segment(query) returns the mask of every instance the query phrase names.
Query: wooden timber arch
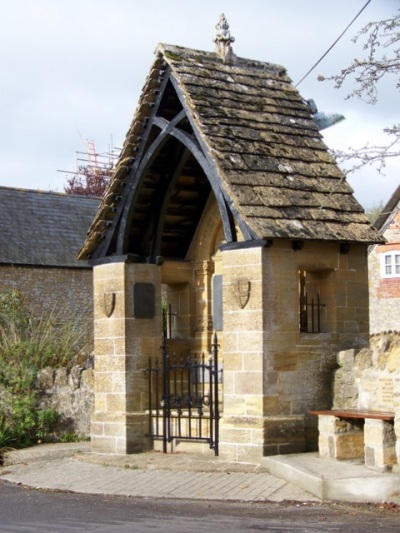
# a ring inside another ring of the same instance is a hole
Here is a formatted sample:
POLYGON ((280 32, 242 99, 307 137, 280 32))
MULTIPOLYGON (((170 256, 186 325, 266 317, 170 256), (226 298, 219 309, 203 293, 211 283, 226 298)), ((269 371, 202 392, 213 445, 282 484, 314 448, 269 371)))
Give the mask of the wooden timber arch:
MULTIPOLYGON (((240 219, 231 200, 221 186, 221 181, 216 168, 190 116, 190 111, 186 109, 185 100, 173 78, 169 74, 168 81, 163 83, 163 89, 155 105, 155 109, 148 121, 135 159, 110 228, 92 259, 108 257, 129 257, 131 261, 157 264, 164 258, 184 260, 211 193, 215 197, 226 243, 236 242, 238 237, 235 222, 240 219)), ((241 227, 239 220, 240 230, 247 239, 253 239, 245 224, 241 227)))
POLYGON ((190 156, 194 158, 206 176, 216 199, 218 206, 224 230, 225 237, 228 242, 235 241, 236 237, 234 223, 215 176, 215 173, 195 137, 179 128, 179 124, 186 119, 186 113, 183 109, 170 122, 161 117, 154 117, 153 125, 159 128, 160 132, 144 154, 136 171, 137 181, 135 188, 132 192, 132 196, 126 207, 125 215, 122 217, 118 240, 117 255, 124 255, 129 245, 129 230, 139 198, 141 184, 146 177, 147 172, 159 155, 162 149, 168 144, 172 145, 172 139, 176 139, 179 144, 172 150, 170 167, 167 172, 164 186, 159 189, 158 194, 160 201, 157 206, 158 211, 157 218, 153 228, 153 235, 150 253, 147 260, 151 263, 156 262, 156 258, 161 255, 161 242, 163 226, 165 219, 167 207, 177 180, 190 156))

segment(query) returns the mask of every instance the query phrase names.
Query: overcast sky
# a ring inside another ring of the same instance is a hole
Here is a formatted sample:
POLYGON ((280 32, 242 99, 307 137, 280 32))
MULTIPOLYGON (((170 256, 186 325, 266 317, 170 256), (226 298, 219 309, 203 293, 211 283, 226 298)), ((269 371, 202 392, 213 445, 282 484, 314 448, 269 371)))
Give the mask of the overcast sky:
MULTIPOLYGON (((152 62, 154 49, 159 42, 212 51, 216 24, 222 11, 226 14, 234 40, 233 48, 236 55, 283 65, 294 82, 298 82, 335 40, 367 0, 30 0, 0 0, 0 185, 63 192, 67 175, 57 170, 76 170, 76 152, 85 150, 84 141, 93 139, 98 152, 108 151, 112 138, 114 146, 121 146, 133 115, 143 85, 152 62)), ((344 148, 383 141, 382 128, 399 120, 399 95, 393 80, 385 80, 378 106, 369 106, 357 100, 345 100, 346 90, 335 90, 331 82, 318 82, 318 74, 333 75, 361 53, 351 41, 352 36, 369 21, 388 18, 400 8, 400 0, 373 0, 352 27, 318 67, 298 88, 305 100, 313 97, 320 111, 342 113, 347 119, 324 132, 325 142, 332 148, 344 148)), ((367 208, 387 200, 400 182, 400 161, 388 166, 385 178, 370 169, 348 178, 358 200, 367 208)))

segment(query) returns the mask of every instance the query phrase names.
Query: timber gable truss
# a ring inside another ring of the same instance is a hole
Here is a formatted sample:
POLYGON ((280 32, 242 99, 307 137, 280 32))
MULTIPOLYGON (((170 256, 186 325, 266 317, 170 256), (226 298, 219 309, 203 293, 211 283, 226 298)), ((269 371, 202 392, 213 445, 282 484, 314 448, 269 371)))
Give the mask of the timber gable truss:
MULTIPOLYGON (((203 211, 211 190, 216 197, 227 242, 236 241, 234 218, 226 196, 222 192, 217 173, 196 130, 190 119, 190 113, 168 66, 165 71, 160 71, 162 78, 159 89, 153 88, 155 100, 148 103, 150 114, 145 120, 145 126, 135 149, 135 157, 130 158, 131 167, 124 181, 120 183, 121 194, 112 192, 112 203, 120 202, 112 208, 115 214, 103 239, 91 260, 108 256, 129 256, 132 261, 155 263, 162 257, 184 259, 203 211)), ((244 235, 251 236, 243 222, 244 235)))

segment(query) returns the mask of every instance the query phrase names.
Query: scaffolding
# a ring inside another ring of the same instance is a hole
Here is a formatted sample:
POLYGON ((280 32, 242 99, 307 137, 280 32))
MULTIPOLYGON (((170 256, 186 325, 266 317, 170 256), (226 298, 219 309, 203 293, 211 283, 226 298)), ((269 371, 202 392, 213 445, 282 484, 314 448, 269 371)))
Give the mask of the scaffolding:
POLYGON ((65 188, 66 192, 71 192, 70 189, 73 188, 75 194, 90 194, 90 190, 95 190, 94 194, 99 194, 99 191, 103 191, 110 179, 122 149, 113 146, 112 137, 107 151, 103 152, 97 152, 94 140, 84 140, 81 136, 85 151, 76 151, 76 167, 75 171, 60 170, 58 171, 72 176, 68 180, 68 186, 65 188))

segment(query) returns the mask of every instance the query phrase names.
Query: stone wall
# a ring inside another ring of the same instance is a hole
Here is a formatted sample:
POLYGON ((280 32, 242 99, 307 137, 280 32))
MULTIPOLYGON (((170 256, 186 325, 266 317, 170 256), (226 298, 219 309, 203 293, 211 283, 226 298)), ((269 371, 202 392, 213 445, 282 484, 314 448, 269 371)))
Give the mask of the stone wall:
MULTIPOLYGON (((348 434, 349 439, 355 436, 360 440, 360 447, 365 440, 365 457, 366 464, 373 467, 400 464, 400 332, 389 332, 371 336, 370 346, 359 351, 349 350, 339 352, 338 357, 339 368, 335 373, 333 385, 334 409, 353 409, 379 411, 394 413, 394 424, 380 420, 366 420, 363 430, 364 436, 353 431, 348 434)), ((321 433, 325 432, 320 423, 320 453, 324 454, 324 450, 321 450, 321 433)), ((333 417, 327 417, 329 424, 337 423, 333 417)), ((348 446, 345 451, 345 458, 350 458, 348 446)))
POLYGON ((92 286, 92 268, 68 268, 38 267, 11 265, 0 265, 0 289, 12 287, 17 287, 27 299, 31 310, 38 316, 42 316, 54 311, 67 319, 72 316, 83 314, 92 319, 92 286))
POLYGON ((333 408, 348 409, 362 409, 392 411, 400 408, 400 390, 397 390, 400 383, 400 333, 395 332, 372 335, 369 347, 359 351, 349 350, 339 352, 338 357, 339 369, 335 371, 334 382, 334 403, 333 408))
POLYGON ((56 436, 67 433, 74 434, 82 438, 88 438, 90 435, 90 418, 93 411, 94 402, 93 369, 80 366, 76 366, 69 370, 63 368, 59 369, 45 368, 38 373, 35 387, 39 395, 39 408, 44 409, 54 408, 60 416, 60 420, 55 431, 56 436))

